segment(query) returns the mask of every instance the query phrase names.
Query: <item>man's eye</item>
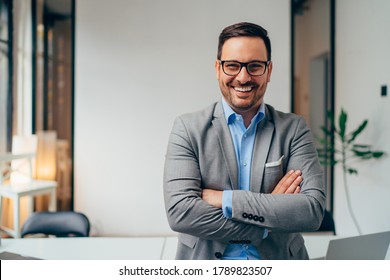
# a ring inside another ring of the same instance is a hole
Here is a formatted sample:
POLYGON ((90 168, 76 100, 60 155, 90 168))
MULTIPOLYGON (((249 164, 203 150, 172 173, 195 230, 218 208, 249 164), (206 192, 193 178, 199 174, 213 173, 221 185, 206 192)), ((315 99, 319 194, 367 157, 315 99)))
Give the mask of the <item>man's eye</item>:
POLYGON ((265 65, 264 67, 264 64, 258 63, 254 63, 256 64, 249 64, 248 67, 252 70, 259 70, 264 69, 265 65))
POLYGON ((229 68, 230 69, 237 69, 241 66, 239 64, 235 63, 228 63, 224 65, 226 66, 225 67, 229 68))

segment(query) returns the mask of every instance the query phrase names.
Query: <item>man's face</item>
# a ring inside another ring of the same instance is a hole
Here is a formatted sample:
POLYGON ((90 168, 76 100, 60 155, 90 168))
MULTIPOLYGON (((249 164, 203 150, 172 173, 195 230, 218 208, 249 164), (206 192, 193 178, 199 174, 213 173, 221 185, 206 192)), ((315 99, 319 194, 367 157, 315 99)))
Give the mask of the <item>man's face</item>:
MULTIPOLYGON (((221 91, 226 101, 236 113, 242 114, 249 113, 256 113, 263 100, 267 85, 270 80, 272 69, 272 61, 268 66, 265 72, 262 76, 252 76, 247 73, 247 70, 244 66, 241 70, 240 73, 235 76, 229 76, 225 74, 219 61, 217 60, 215 64, 215 68, 217 77, 221 91)), ((267 61, 267 51, 263 39, 256 37, 235 37, 227 40, 222 47, 221 60, 233 60, 241 62, 259 61, 267 61)))

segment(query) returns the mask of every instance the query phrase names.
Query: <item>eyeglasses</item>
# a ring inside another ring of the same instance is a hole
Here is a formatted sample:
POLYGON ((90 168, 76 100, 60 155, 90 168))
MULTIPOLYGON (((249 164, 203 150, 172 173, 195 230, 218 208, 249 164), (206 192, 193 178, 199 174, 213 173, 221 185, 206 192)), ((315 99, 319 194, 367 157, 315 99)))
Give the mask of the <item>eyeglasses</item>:
POLYGON ((261 76, 265 73, 266 69, 270 62, 271 61, 253 61, 245 63, 239 62, 240 61, 228 60, 220 60, 221 65, 224 73, 229 76, 234 76, 238 75, 243 67, 245 67, 247 71, 248 74, 252 76, 261 76))

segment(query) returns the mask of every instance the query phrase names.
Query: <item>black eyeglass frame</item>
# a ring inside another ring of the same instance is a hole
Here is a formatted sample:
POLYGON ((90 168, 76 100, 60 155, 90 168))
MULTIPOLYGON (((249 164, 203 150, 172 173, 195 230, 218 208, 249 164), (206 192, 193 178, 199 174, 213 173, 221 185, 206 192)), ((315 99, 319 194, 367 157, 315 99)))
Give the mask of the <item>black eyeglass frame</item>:
POLYGON ((261 76, 265 74, 266 70, 269 65, 271 61, 270 60, 266 61, 262 61, 258 60, 247 62, 245 63, 234 60, 219 60, 220 63, 223 71, 226 75, 231 76, 237 76, 241 71, 243 67, 245 67, 247 71, 247 73, 251 76, 257 76, 255 77, 261 76), (252 75, 248 69, 248 65, 252 63, 261 63, 265 65, 264 71, 263 73, 259 75, 252 75), (225 72, 224 65, 227 62, 234 62, 240 64, 240 68, 239 71, 235 74, 229 74, 225 72))

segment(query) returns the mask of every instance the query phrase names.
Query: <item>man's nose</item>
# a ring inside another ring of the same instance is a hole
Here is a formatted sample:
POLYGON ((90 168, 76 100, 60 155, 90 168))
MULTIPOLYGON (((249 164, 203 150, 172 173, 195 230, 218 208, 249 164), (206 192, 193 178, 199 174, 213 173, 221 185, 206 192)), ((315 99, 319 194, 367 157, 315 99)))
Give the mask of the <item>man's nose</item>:
POLYGON ((236 77, 237 80, 242 84, 243 84, 251 80, 251 76, 247 71, 246 67, 242 67, 240 72, 239 73, 236 77))

